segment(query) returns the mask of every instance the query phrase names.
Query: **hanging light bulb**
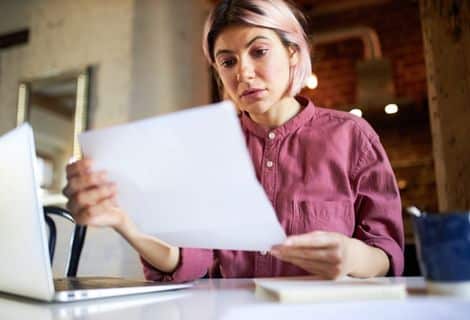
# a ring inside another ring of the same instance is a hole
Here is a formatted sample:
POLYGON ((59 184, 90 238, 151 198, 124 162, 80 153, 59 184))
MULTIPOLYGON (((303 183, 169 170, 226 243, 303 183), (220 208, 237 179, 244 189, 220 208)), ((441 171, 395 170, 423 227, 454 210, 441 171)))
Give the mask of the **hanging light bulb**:
POLYGON ((350 113, 355 115, 359 117, 362 117, 362 113, 363 114, 361 109, 357 108, 354 108, 349 111, 350 113))
POLYGON ((388 114, 394 114, 398 112, 398 105, 396 104, 389 104, 385 106, 385 113, 388 114))
POLYGON ((313 90, 313 89, 317 88, 318 84, 318 80, 317 76, 313 73, 307 78, 305 83, 308 88, 313 90))

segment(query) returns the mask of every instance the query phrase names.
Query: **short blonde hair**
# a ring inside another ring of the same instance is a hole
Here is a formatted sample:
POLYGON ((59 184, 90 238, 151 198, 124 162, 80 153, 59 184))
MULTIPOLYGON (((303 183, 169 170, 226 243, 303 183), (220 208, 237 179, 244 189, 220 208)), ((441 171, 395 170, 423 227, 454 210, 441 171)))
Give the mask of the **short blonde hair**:
POLYGON ((298 63, 294 66, 290 76, 288 92, 291 96, 298 94, 303 87, 307 78, 311 72, 310 50, 305 32, 302 23, 305 23, 305 19, 301 12, 294 7, 282 0, 221 0, 209 14, 204 26, 203 37, 203 52, 210 64, 214 64, 214 47, 216 39, 225 28, 236 25, 245 25, 270 29, 276 32, 285 46, 294 48, 297 52, 299 56, 298 63))

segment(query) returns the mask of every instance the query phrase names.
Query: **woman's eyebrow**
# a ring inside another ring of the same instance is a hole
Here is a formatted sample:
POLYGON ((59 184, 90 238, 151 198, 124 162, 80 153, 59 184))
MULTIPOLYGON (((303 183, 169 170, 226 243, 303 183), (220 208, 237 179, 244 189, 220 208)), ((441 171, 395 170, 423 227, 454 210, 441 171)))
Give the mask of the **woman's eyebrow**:
POLYGON ((248 48, 251 44, 257 40, 262 39, 270 40, 268 37, 264 36, 259 35, 261 36, 257 36, 252 39, 248 42, 247 43, 245 46, 245 48, 248 48))
MULTIPOLYGON (((270 40, 268 37, 259 35, 260 36, 256 36, 246 43, 245 48, 248 48, 251 44, 257 40, 262 39, 270 40)), ((226 49, 221 49, 223 50, 218 50, 215 55, 215 57, 219 56, 221 54, 228 54, 233 53, 233 51, 226 49)))

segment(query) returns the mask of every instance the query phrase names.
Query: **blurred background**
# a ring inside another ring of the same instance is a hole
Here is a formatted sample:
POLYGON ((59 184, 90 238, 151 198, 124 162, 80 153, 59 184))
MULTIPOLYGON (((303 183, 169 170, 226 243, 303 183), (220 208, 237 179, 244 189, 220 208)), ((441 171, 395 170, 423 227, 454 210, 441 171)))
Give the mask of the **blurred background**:
MULTIPOLYGON (((74 137, 82 130, 100 128, 218 101, 219 95, 209 66, 202 55, 201 39, 204 20, 216 0, 117 0, 107 1, 85 0, 0 0, 0 135, 24 121, 31 122, 35 131, 44 202, 51 204, 64 204, 60 191, 65 183, 64 168, 67 162, 80 154, 74 137)), ((404 208, 413 205, 427 211, 470 209, 470 0, 298 0, 293 1, 308 18, 307 32, 312 49, 313 71, 301 94, 310 97, 318 106, 351 112, 366 119, 379 134, 396 174, 404 208)), ((138 258, 128 245, 111 231, 91 229, 88 234, 79 271, 80 275, 121 275, 142 278, 138 258)), ((410 222, 404 213, 407 244, 414 243, 410 222)), ((57 276, 63 272, 63 260, 57 258, 54 270, 57 276)), ((64 244, 57 252, 67 250, 64 244)), ((59 243, 69 243, 64 237, 59 243)))

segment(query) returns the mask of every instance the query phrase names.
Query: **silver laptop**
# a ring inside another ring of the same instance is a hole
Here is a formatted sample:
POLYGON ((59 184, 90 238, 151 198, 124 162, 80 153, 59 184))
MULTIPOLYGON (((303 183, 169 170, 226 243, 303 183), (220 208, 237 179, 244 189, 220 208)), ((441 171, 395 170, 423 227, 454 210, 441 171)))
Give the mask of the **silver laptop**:
POLYGON ((45 301, 55 301, 62 302, 151 292, 175 290, 189 287, 193 284, 161 284, 152 282, 106 277, 97 277, 53 279, 48 250, 47 232, 35 172, 35 148, 32 128, 25 124, 0 137, 0 291, 3 292, 45 301))

